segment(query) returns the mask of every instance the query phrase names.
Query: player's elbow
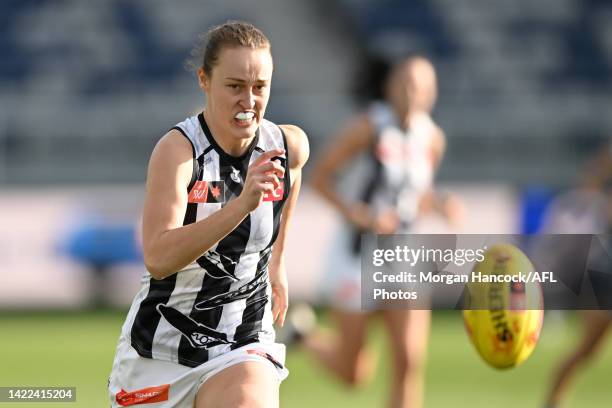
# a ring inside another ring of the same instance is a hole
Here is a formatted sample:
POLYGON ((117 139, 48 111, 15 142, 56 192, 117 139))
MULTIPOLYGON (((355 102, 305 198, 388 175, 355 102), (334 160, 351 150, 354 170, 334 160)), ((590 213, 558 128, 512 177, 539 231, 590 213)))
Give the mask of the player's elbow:
POLYGON ((164 264, 163 260, 150 254, 145 251, 143 255, 144 261, 145 266, 150 275, 155 279, 159 280, 163 279, 171 274, 170 268, 164 264))
POLYGON ((145 262, 145 266, 151 277, 157 280, 161 280, 167 276, 166 271, 166 270, 158 266, 157 264, 149 262, 145 262))

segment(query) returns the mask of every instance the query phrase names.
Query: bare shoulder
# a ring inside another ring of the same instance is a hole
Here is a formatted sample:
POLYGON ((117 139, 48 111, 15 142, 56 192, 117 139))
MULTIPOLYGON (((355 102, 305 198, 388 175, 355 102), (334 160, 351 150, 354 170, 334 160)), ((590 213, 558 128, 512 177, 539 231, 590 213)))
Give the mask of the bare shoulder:
POLYGON ((152 158, 156 156, 164 156, 164 158, 171 158, 175 157, 178 158, 187 156, 189 158, 193 158, 193 148, 190 141, 179 131, 176 129, 170 129, 157 143, 152 154, 152 158))
POLYGON ((293 169, 298 169, 303 167, 307 161, 309 156, 309 142, 306 134, 300 127, 293 125, 285 124, 279 126, 283 131, 286 136, 289 160, 289 167, 293 169))
POLYGON ((178 183, 187 185, 191 177, 193 166, 193 148, 190 141, 178 130, 172 129, 161 138, 157 143, 150 157, 147 180, 149 185, 156 185, 161 182, 164 186, 167 183, 178 183))

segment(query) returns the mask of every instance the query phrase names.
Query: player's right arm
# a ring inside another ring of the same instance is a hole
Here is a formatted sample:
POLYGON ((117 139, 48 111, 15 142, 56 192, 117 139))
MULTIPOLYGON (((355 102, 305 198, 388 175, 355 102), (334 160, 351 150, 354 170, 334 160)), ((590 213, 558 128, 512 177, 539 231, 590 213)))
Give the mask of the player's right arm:
POLYGON ((248 176, 242 194, 206 219, 184 226, 183 222, 188 200, 187 188, 192 177, 193 165, 192 148, 189 141, 177 130, 171 130, 157 144, 152 154, 148 169, 143 218, 143 249, 144 261, 148 271, 156 279, 162 279, 178 271, 194 261, 237 227, 244 218, 261 203, 265 192, 274 191, 278 183, 278 178, 282 179, 282 166, 268 160, 284 152, 276 150, 264 153, 249 167, 248 176))
POLYGON ((320 194, 350 222, 363 230, 371 230, 374 220, 368 206, 363 203, 346 202, 337 192, 335 185, 336 178, 351 160, 372 146, 374 132, 370 121, 366 113, 355 117, 347 123, 333 139, 331 143, 321 155, 313 168, 311 182, 314 189, 320 194))

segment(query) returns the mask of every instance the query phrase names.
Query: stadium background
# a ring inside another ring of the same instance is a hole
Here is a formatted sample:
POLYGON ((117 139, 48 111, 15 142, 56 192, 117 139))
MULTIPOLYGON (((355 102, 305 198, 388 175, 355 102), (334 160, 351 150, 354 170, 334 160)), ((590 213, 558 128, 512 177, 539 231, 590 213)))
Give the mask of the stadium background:
MULTIPOLYGON (((537 229, 543 208, 554 194, 573 185, 586 159, 612 136, 612 3, 604 0, 526 0, 502 1, 408 0, 258 1, 148 1, 5 0, 0 3, 0 255, 2 275, 0 291, 0 386, 33 385, 77 386, 78 403, 71 406, 106 406, 106 381, 121 323, 141 272, 136 238, 147 159, 158 137, 204 103, 193 77, 182 67, 199 32, 226 19, 246 19, 261 27, 271 39, 275 61, 274 81, 267 117, 278 123, 296 123, 308 131, 314 159, 331 134, 359 106, 352 93, 355 75, 368 54, 390 58, 410 52, 428 55, 438 68, 440 95, 434 117, 448 134, 448 151, 439 173, 439 184, 465 201, 466 221, 461 232, 531 232, 537 229)), ((532 358, 521 368, 501 374, 483 365, 469 344, 457 312, 435 313, 427 371, 426 407, 539 405, 554 364, 576 339, 577 321, 569 314, 547 313, 542 339, 532 358)), ((288 262, 293 299, 317 300, 326 248, 338 221, 332 212, 305 187, 291 235, 288 262)), ((382 369, 372 385, 360 391, 344 390, 297 350, 290 351, 288 364, 292 374, 282 388, 282 406, 383 407, 386 370, 382 369)), ((578 381, 567 406, 596 407, 609 405, 612 350, 608 341, 601 356, 578 381)), ((425 231, 444 231, 439 219, 427 219, 418 227, 425 231)), ((382 333, 374 329, 373 335, 385 361, 382 333)))

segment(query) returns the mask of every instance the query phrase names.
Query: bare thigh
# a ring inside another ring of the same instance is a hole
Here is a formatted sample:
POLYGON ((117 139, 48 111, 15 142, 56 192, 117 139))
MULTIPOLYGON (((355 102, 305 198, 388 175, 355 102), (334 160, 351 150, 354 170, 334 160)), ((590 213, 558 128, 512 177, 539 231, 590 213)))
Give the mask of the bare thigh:
POLYGON ((226 368, 209 379, 201 386, 196 399, 195 408, 275 408, 279 406, 279 383, 277 373, 272 365, 263 360, 261 362, 253 361, 242 362, 226 368))

